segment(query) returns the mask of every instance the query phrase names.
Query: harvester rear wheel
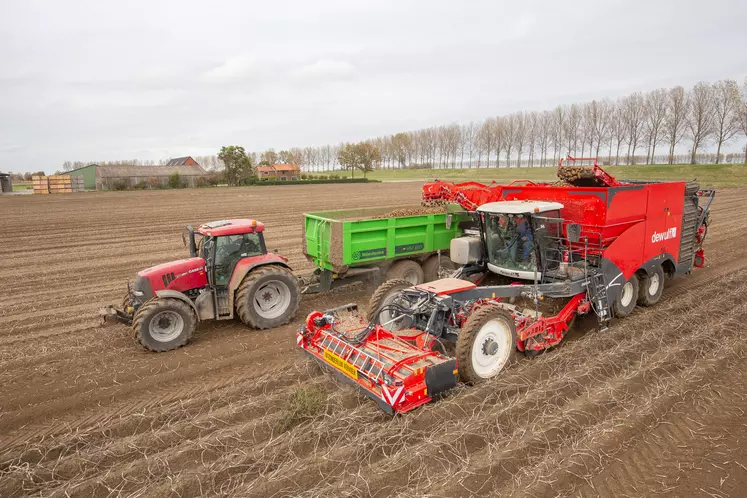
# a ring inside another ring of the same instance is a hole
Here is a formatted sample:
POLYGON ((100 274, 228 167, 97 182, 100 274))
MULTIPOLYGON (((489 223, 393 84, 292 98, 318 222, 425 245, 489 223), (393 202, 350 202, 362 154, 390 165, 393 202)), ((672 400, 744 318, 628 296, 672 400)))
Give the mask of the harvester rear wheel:
POLYGON ((435 254, 425 261, 422 266, 424 274, 424 282, 430 282, 442 278, 440 274, 442 272, 444 273, 456 271, 456 266, 448 256, 435 254))
POLYGON ((658 303, 662 295, 664 287, 664 273, 661 266, 657 266, 650 275, 646 274, 639 279, 639 283, 638 304, 642 306, 652 306, 658 303))
POLYGON ((257 329, 266 329, 280 326, 289 322, 295 315, 299 306, 300 292, 298 281, 287 268, 275 265, 266 265, 253 270, 246 275, 237 290, 235 300, 236 312, 243 323, 257 329))
POLYGON ((639 292, 639 284, 637 276, 633 275, 629 280, 624 283, 618 295, 615 299, 612 305, 614 316, 618 318, 623 318, 629 316, 635 308, 639 292))
POLYGON ((197 321, 195 314, 188 304, 177 299, 165 298, 155 298, 148 301, 139 308, 134 317, 132 326, 141 345, 148 350, 156 352, 163 352, 179 348, 187 343, 195 330, 197 321))
POLYGON ((411 286, 422 284, 424 281, 424 271, 418 263, 412 260, 401 260, 394 263, 389 269, 386 274, 387 280, 405 280, 409 282, 411 286))
POLYGON ((395 280, 388 280, 379 286, 370 299, 367 317, 368 320, 377 323, 390 330, 394 331, 406 329, 412 327, 412 320, 406 317, 398 319, 398 314, 392 310, 384 311, 380 313, 381 308, 398 302, 398 296, 402 290, 412 287, 412 285, 409 281, 401 279, 395 280))
POLYGON ((489 379, 496 376, 509 365, 515 362, 520 357, 515 342, 516 333, 514 318, 508 311, 496 306, 484 306, 470 316, 464 326, 459 333, 456 345, 456 355, 460 378, 466 383, 472 384, 489 379))

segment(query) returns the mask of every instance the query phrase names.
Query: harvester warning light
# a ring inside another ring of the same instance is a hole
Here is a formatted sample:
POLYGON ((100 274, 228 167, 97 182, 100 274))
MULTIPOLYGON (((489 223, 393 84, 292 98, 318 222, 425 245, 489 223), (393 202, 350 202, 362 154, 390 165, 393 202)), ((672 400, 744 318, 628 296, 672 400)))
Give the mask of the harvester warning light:
POLYGON ((352 378, 357 380, 358 376, 358 370, 351 364, 340 357, 329 351, 325 350, 324 353, 324 359, 330 364, 336 368, 352 378))

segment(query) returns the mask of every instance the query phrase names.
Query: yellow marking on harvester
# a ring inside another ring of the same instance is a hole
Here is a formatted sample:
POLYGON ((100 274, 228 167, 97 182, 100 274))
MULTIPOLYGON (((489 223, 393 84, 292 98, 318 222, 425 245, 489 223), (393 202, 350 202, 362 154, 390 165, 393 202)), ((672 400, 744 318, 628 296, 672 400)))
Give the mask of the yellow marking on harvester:
POLYGON ((458 369, 454 369, 453 372, 454 375, 457 375, 458 373, 458 369))
POLYGON ((342 358, 333 353, 329 351, 325 350, 324 353, 324 359, 331 365, 347 375, 352 378, 358 380, 358 370, 351 364, 342 358))

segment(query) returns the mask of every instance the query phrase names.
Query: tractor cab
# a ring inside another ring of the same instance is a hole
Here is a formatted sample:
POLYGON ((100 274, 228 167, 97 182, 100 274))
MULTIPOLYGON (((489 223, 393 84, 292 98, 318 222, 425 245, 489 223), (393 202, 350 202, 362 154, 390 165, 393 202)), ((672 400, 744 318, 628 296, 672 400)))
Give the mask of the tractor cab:
POLYGON ((237 263, 244 258, 248 258, 266 255, 267 251, 263 234, 264 225, 256 220, 238 219, 236 220, 222 220, 201 225, 195 230, 190 226, 185 227, 189 237, 190 256, 204 259, 208 279, 211 286, 224 287, 228 285, 237 263))
POLYGON ((559 259, 558 242, 561 238, 563 229, 560 211, 564 206, 556 202, 511 200, 487 203, 476 209, 480 220, 482 240, 475 237, 464 237, 452 240, 451 255, 453 261, 462 265, 485 264, 490 271, 497 274, 523 280, 542 280, 543 271, 556 266, 559 259))

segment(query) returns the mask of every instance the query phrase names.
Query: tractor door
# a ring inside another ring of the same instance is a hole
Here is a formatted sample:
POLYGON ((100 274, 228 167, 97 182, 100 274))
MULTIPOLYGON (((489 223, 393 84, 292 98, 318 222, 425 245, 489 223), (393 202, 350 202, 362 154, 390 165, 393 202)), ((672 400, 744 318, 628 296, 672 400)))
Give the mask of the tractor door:
POLYGON ((216 237, 216 248, 214 268, 214 281, 216 287, 227 287, 229 283, 235 267, 242 258, 262 255, 266 253, 266 249, 262 233, 247 233, 243 234, 216 237))

